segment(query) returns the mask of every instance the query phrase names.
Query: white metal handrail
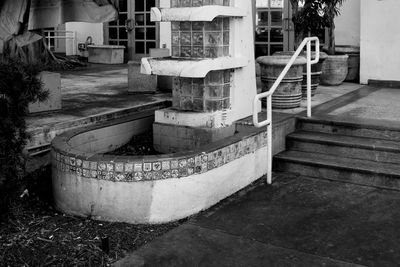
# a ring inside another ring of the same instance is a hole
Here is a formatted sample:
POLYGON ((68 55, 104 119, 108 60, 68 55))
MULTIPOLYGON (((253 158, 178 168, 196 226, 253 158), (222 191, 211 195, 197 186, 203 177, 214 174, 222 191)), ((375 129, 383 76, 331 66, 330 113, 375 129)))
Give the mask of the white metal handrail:
POLYGON ((267 174, 267 183, 272 185, 272 96, 275 91, 305 46, 307 51, 307 95, 307 116, 311 118, 311 65, 318 63, 319 59, 320 50, 319 45, 320 45, 318 37, 306 37, 303 41, 298 48, 288 63, 270 89, 266 92, 261 93, 256 95, 253 102, 253 122, 254 126, 258 128, 262 127, 267 126, 267 155, 268 159, 267 174), (259 101, 263 98, 267 98, 267 119, 259 123, 258 118, 258 113, 259 101), (311 56, 311 42, 315 41, 315 57, 312 61, 311 56))
POLYGON ((44 30, 43 32, 47 41, 47 45, 49 48, 50 50, 51 46, 51 39, 57 40, 60 39, 68 40, 72 40, 72 48, 73 54, 76 54, 76 44, 77 38, 76 33, 75 31, 57 30, 44 30))

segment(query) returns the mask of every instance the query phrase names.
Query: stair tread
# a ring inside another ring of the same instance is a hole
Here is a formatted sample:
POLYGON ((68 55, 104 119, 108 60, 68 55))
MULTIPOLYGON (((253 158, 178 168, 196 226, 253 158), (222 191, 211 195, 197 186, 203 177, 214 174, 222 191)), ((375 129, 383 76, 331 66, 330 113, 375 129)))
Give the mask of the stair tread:
POLYGON ((359 121, 361 120, 356 121, 353 119, 334 116, 325 116, 319 117, 315 116, 310 118, 306 117, 298 117, 299 121, 317 124, 335 125, 350 126, 356 128, 376 129, 383 130, 400 131, 400 123, 394 121, 378 120, 371 120, 359 121))
POLYGON ((371 173, 388 175, 400 177, 400 164, 385 163, 359 159, 349 158, 343 157, 339 157, 332 155, 317 153, 306 152, 289 150, 280 153, 275 156, 275 159, 307 164, 308 165, 329 166, 327 167, 348 169, 371 173))
POLYGON ((331 144, 343 146, 363 148, 375 150, 389 151, 394 152, 400 152, 400 142, 366 137, 351 136, 335 134, 318 132, 302 131, 297 131, 290 134, 287 138, 291 139, 308 142, 324 144, 331 144))

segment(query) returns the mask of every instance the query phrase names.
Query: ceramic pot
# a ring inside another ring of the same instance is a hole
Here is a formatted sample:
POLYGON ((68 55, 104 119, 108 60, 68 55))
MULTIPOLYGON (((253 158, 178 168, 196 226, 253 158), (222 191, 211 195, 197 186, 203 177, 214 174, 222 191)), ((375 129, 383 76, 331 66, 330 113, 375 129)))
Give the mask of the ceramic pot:
POLYGON ((321 84, 326 85, 340 85, 346 79, 348 72, 348 55, 328 55, 327 59, 324 62, 322 66, 321 83, 321 84))
MULTIPOLYGON (((301 102, 302 97, 301 86, 303 78, 303 67, 307 61, 304 57, 300 56, 295 61, 276 90, 272 97, 272 108, 286 109, 299 107, 301 102)), ((257 62, 260 64, 262 87, 262 92, 269 91, 272 86, 287 64, 290 60, 292 56, 282 55, 274 55, 272 56, 265 56, 257 58, 257 62)), ((265 107, 265 99, 263 104, 265 107)))
POLYGON ((360 59, 360 47, 354 46, 336 46, 336 49, 335 49, 338 54, 346 54, 349 56, 348 61, 348 73, 346 77, 345 81, 359 81, 359 77, 360 59))
MULTIPOLYGON (((320 79, 322 67, 323 62, 324 62, 328 55, 324 52, 320 52, 319 58, 320 58, 318 63, 312 65, 311 68, 311 96, 313 97, 316 93, 318 87, 320 83, 320 79)), ((304 65, 303 70, 302 92, 302 97, 305 98, 307 97, 307 78, 306 65, 304 65)), ((283 52, 277 52, 273 55, 292 55, 296 52, 292 51, 287 51, 283 52)), ((315 52, 311 52, 311 58, 315 60, 315 52)), ((307 54, 304 52, 300 54, 300 55, 306 58, 307 54)))

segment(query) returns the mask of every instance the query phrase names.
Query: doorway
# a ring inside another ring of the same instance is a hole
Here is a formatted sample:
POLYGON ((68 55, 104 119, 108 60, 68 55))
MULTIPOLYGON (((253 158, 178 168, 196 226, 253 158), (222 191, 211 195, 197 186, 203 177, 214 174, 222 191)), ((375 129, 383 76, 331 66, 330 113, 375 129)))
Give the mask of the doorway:
POLYGON ((256 57, 275 54, 275 52, 282 51, 289 51, 294 49, 294 31, 291 19, 291 9, 289 0, 256 0, 255 21, 255 53, 256 57))
POLYGON ((138 60, 143 57, 148 56, 151 48, 156 48, 159 39, 158 26, 155 22, 150 22, 150 11, 152 7, 158 6, 158 0, 119 0, 117 3, 119 14, 118 20, 111 22, 105 24, 104 31, 105 43, 111 45, 121 45, 125 46, 125 59, 130 60, 138 60))

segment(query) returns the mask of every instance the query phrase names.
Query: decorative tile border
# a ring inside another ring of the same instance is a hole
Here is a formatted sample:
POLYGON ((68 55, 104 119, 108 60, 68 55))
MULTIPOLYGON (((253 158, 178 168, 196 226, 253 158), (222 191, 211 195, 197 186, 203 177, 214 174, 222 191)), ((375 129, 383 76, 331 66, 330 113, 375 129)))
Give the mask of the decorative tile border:
POLYGON ((160 158, 152 161, 143 160, 126 162, 122 161, 105 161, 105 159, 98 161, 92 161, 81 158, 78 155, 72 156, 57 150, 53 146, 52 155, 52 164, 60 171, 77 175, 79 177, 104 180, 116 182, 135 182, 176 178, 182 178, 193 175, 204 173, 229 163, 248 154, 253 153, 257 150, 267 145, 267 132, 263 131, 255 135, 250 136, 226 146, 207 153, 203 152, 193 156, 164 159, 160 158))

